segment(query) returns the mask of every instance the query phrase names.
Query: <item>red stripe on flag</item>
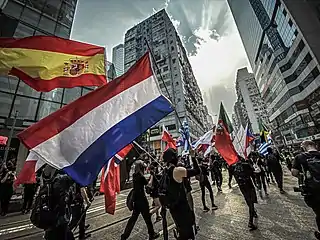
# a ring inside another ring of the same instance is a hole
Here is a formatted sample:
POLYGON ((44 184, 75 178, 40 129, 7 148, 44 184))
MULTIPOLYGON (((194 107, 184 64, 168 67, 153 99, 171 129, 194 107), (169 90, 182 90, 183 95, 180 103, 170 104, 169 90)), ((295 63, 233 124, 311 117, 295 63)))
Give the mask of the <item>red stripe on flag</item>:
POLYGON ((36 183, 36 178, 35 169, 37 161, 38 160, 26 160, 23 167, 14 183, 14 187, 18 187, 21 183, 22 184, 36 183))
POLYGON ((120 182, 119 184, 120 178, 120 174, 118 173, 119 169, 119 166, 116 166, 114 158, 111 161, 107 177, 106 178, 104 186, 105 202, 105 207, 106 213, 108 213, 114 215, 116 206, 116 193, 120 191, 120 182))
POLYGON ((56 135, 75 122, 80 118, 92 110, 120 93, 146 79, 153 75, 148 53, 146 53, 127 73, 105 85, 93 91, 69 104, 36 123, 31 126, 19 134, 18 135, 19 139, 30 149, 34 148, 34 147, 56 135))
POLYGON ((13 38, 0 38, 0 48, 16 48, 33 49, 42 51, 46 51, 62 53, 75 55, 82 56, 92 56, 98 54, 104 54, 106 48, 102 47, 93 45, 72 40, 62 38, 54 36, 33 36, 29 37, 17 39, 13 38))
POLYGON ((83 74, 74 78, 61 76, 62 77, 58 77, 48 80, 43 80, 39 78, 33 78, 29 76, 25 73, 19 69, 13 68, 10 72, 10 74, 15 76, 19 78, 23 81, 28 85, 37 91, 46 92, 48 92, 56 88, 71 88, 79 86, 101 86, 107 83, 106 76, 102 75, 90 74, 83 74))

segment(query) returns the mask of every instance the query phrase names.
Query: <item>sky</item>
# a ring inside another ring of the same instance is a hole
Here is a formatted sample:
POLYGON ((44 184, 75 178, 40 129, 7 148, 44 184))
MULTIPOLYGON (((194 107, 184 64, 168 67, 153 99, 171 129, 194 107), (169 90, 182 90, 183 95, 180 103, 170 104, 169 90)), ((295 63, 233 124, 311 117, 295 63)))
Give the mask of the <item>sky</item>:
POLYGON ((246 54, 233 18, 226 0, 106 0, 78 0, 75 18, 71 36, 72 39, 107 47, 107 59, 111 62, 112 48, 120 43, 123 43, 125 32, 132 27, 150 16, 157 11, 165 8, 174 24, 188 52, 189 59, 206 104, 210 113, 214 116, 218 113, 220 101, 223 102, 229 115, 233 112, 233 105, 236 100, 235 87, 235 78, 237 69, 247 66, 250 69, 246 54))

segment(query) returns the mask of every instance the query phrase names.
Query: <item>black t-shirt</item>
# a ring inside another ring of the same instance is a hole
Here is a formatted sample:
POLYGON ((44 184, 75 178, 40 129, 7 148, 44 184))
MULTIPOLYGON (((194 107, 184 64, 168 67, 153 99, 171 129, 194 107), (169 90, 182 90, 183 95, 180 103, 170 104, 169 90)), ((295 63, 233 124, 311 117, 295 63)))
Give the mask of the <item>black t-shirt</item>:
POLYGON ((133 181, 134 197, 135 201, 144 200, 146 200, 145 187, 148 183, 147 179, 140 173, 134 173, 133 176, 133 181))
POLYGON ((300 171, 301 173, 304 168, 304 171, 306 171, 308 170, 308 166, 307 159, 310 157, 316 156, 316 157, 320 158, 320 152, 318 151, 311 151, 307 153, 302 153, 297 155, 294 159, 292 164, 292 168, 300 171))

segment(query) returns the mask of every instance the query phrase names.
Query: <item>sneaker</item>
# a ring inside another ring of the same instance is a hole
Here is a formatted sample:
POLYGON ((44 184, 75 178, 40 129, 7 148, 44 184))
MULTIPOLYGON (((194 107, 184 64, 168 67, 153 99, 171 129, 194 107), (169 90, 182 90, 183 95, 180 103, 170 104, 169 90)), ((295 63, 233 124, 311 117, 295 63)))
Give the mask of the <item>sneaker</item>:
POLYGON ((161 216, 157 216, 155 222, 156 223, 162 221, 162 217, 161 216))
POLYGON ((156 239, 160 237, 160 234, 159 233, 155 233, 151 236, 149 236, 149 240, 151 240, 156 239))
POLYGON ((249 223, 248 226, 249 230, 252 231, 257 229, 257 226, 252 223, 249 223))
POLYGON ((320 240, 320 232, 319 231, 315 231, 314 234, 316 239, 320 240))
POLYGON ((282 189, 280 189, 280 193, 283 194, 286 192, 282 189))
POLYGON ((231 184, 228 184, 230 190, 232 188, 231 184))
POLYGON ((222 193, 222 190, 220 186, 218 189, 219 194, 220 193, 222 193))
POLYGON ((174 228, 173 231, 175 239, 178 239, 179 235, 178 237, 178 232, 176 228, 174 228))
POLYGON ((90 224, 86 224, 88 225, 85 225, 85 230, 88 230, 86 229, 90 228, 90 224))
POLYGON ((207 207, 204 207, 203 212, 207 212, 211 210, 207 207))
POLYGON ((217 210, 219 208, 215 205, 213 205, 212 208, 213 211, 217 210))

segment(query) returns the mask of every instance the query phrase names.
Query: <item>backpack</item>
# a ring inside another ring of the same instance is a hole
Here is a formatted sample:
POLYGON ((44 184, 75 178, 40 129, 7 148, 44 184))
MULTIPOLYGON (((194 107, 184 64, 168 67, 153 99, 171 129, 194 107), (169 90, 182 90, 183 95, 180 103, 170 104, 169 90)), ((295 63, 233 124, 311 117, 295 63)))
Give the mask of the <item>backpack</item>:
POLYGON ((134 205, 134 190, 132 189, 129 193, 126 200, 126 204, 129 210, 132 211, 133 211, 134 205))
POLYGON ((308 188, 315 190, 320 190, 320 161, 319 157, 311 154, 303 154, 305 155, 308 168, 308 170, 306 174, 306 184, 308 188))
MULTIPOLYGON (((175 192, 171 191, 170 190, 171 179, 170 175, 169 175, 171 171, 168 171, 171 169, 164 169, 163 172, 163 174, 159 182, 159 190, 158 188, 159 194, 159 198, 161 205, 166 207, 171 208, 175 206, 179 200, 180 192, 180 191, 175 192)), ((183 188, 183 184, 181 184, 182 189, 183 188)), ((170 168, 173 169, 174 167, 170 168)))
POLYGON ((240 162, 239 162, 234 165, 234 175, 236 180, 239 186, 240 185, 244 185, 248 179, 250 177, 248 176, 247 176, 242 163, 240 162))
POLYGON ((58 211, 57 213, 58 207, 56 206, 52 206, 52 193, 53 193, 52 189, 53 183, 51 182, 47 182, 40 188, 39 192, 40 193, 36 196, 34 206, 31 213, 30 220, 32 224, 38 228, 46 230, 55 226, 57 222, 58 218, 58 211))

